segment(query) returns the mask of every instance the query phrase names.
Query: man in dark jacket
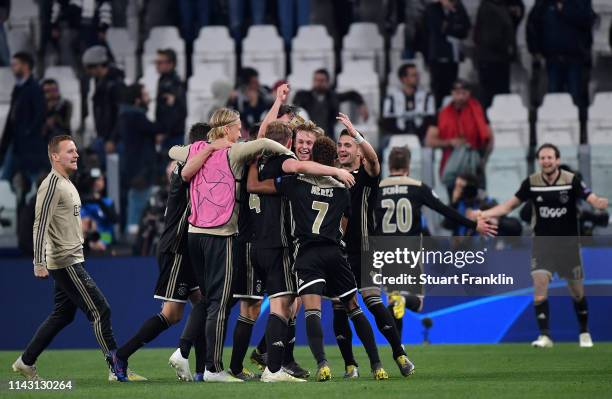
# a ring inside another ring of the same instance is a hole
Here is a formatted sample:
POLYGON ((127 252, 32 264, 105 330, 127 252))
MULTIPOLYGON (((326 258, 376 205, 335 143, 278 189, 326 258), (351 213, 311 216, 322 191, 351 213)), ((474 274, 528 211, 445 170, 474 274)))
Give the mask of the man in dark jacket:
POLYGON ((82 61, 89 75, 95 79, 95 91, 93 97, 93 114, 97 137, 93 146, 102 161, 105 159, 105 152, 114 152, 116 144, 110 139, 115 127, 119 110, 119 103, 121 92, 124 87, 124 75, 122 71, 110 64, 107 49, 102 46, 93 46, 86 50, 82 57, 82 61))
POLYGON ((136 83, 124 89, 123 97, 113 141, 121 143, 120 166, 122 196, 128 195, 122 199, 123 205, 120 209, 128 209, 125 214, 128 231, 136 233, 141 215, 147 203, 152 187, 155 183, 157 170, 155 140, 161 129, 147 118, 146 113, 150 98, 146 89, 140 84, 136 83))
POLYGON ((548 83, 548 92, 569 92, 572 96, 574 102, 581 111, 581 119, 585 119, 586 115, 587 100, 586 91, 583 85, 583 75, 590 62, 592 42, 592 29, 595 15, 592 8, 591 0, 538 0, 529 14, 527 24, 527 43, 529 51, 536 59, 545 58, 548 83))
POLYGON ((334 127, 336 123, 336 117, 340 110, 340 104, 347 101, 354 103, 358 106, 359 113, 363 120, 368 120, 368 109, 362 96, 357 92, 352 90, 350 91, 339 93, 332 89, 330 79, 329 72, 325 69, 319 69, 314 72, 312 89, 308 91, 298 91, 295 96, 293 101, 295 105, 303 108, 308 114, 311 120, 315 122, 319 127, 323 128, 327 136, 334 138, 334 127))
POLYGON ((167 151, 171 147, 175 145, 180 145, 184 143, 185 126, 185 122, 187 115, 187 104, 186 95, 183 83, 175 70, 177 61, 177 57, 175 51, 171 49, 163 49, 157 51, 156 67, 160 75, 158 85, 156 103, 156 113, 155 118, 160 127, 163 131, 164 135, 161 139, 162 148, 167 151))
POLYGON ((466 38, 471 27, 469 18, 461 0, 437 0, 427 5, 424 16, 426 33, 426 57, 431 73, 431 88, 435 96, 437 109, 441 106, 443 100, 450 92, 453 82, 457 79, 459 63, 464 59, 461 49, 461 41, 466 38))
POLYGON ((14 187, 17 193, 18 203, 22 203, 28 190, 29 185, 35 182, 39 174, 44 173, 48 168, 47 143, 43 135, 43 126, 45 114, 45 99, 42 89, 31 73, 34 63, 33 57, 29 54, 24 52, 18 52, 12 56, 11 66, 16 82, 12 92, 9 112, 0 144, 0 165, 3 165, 2 172, 2 179, 12 181, 14 176, 19 175, 23 178, 23 187, 14 187))
POLYGON ((516 55, 516 29, 524 13, 524 5, 522 0, 483 0, 479 7, 474 28, 474 42, 476 46, 476 54, 479 77, 482 94, 482 104, 485 109, 490 106, 494 95, 510 93, 510 66, 516 55))

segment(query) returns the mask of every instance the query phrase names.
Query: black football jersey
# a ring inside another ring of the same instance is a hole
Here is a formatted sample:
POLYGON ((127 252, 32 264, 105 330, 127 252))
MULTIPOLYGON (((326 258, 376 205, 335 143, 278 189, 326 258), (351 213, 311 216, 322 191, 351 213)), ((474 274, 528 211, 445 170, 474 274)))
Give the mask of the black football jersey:
POLYGON ((451 219, 472 229, 476 228, 476 223, 466 218, 453 209, 447 206, 440 201, 431 188, 419 181, 406 176, 392 176, 382 180, 379 184, 374 213, 374 235, 414 236, 422 233, 421 209, 424 205, 451 219))
POLYGON ((240 197, 238 221, 238 232, 237 239, 241 242, 251 242, 254 234, 253 224, 250 213, 250 207, 248 199, 249 194, 247 191, 246 177, 248 173, 249 164, 244 164, 244 169, 243 178, 240 184, 240 197))
POLYGON ((168 196, 164 216, 164 227, 159 240, 158 249, 159 252, 183 253, 186 248, 186 234, 188 226, 188 219, 190 212, 189 189, 189 183, 184 181, 181 176, 181 172, 184 164, 178 162, 171 175, 170 180, 168 196))
MULTIPOLYGON (((250 218, 254 230, 253 247, 258 248, 271 248, 288 247, 290 242, 289 234, 290 228, 289 203, 287 197, 281 194, 267 195, 249 193, 249 204, 250 218)), ((282 166, 283 162, 291 157, 285 154, 271 157, 258 163, 259 180, 273 179, 283 175, 282 166)))
POLYGON ((532 220, 533 233, 538 236, 564 236, 579 235, 577 212, 577 200, 587 198, 592 192, 575 174, 561 169, 557 180, 551 184, 545 180, 541 172, 535 173, 523 181, 520 188, 515 195, 519 200, 524 201, 530 200, 533 207, 532 220))
POLYGON ((348 252, 356 253, 367 249, 369 232, 372 228, 373 220, 373 206, 375 202, 379 178, 378 176, 372 177, 366 172, 365 168, 362 164, 358 169, 352 172, 355 178, 355 185, 350 188, 351 203, 352 215, 348 222, 345 240, 348 252))
POLYGON ((341 229, 341 220, 344 215, 350 219, 351 207, 349 191, 343 184, 330 177, 316 177, 297 175, 292 175, 275 178, 275 185, 278 192, 289 198, 292 217, 292 236, 296 239, 298 246, 314 242, 326 242, 341 245, 343 233, 341 229))

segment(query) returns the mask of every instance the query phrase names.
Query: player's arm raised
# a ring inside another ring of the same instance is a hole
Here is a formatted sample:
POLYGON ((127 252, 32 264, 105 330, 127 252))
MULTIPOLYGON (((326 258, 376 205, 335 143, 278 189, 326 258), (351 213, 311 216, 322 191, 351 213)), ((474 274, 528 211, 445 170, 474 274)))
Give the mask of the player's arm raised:
POLYGON ((261 138, 265 137, 265 133, 269 124, 274 121, 278 119, 278 113, 281 106, 283 104, 287 97, 290 89, 288 84, 283 84, 277 88, 275 100, 271 108, 262 121, 258 133, 257 138, 261 138))
POLYGON ((343 169, 323 165, 316 162, 308 161, 299 161, 295 159, 288 159, 283 162, 282 168, 284 173, 305 174, 321 176, 333 176, 343 183, 349 188, 355 184, 355 179, 351 173, 343 169))
POLYGON ((257 165, 257 162, 252 162, 249 167, 247 181, 247 190, 249 193, 260 194, 274 194, 277 192, 274 183, 274 179, 259 180, 257 165))
POLYGON ((340 112, 339 115, 336 119, 342 123, 353 138, 360 149, 363 155, 365 163, 364 166, 367 173, 371 176, 378 176, 380 173, 380 165, 376 151, 374 149, 354 127, 348 116, 340 112))

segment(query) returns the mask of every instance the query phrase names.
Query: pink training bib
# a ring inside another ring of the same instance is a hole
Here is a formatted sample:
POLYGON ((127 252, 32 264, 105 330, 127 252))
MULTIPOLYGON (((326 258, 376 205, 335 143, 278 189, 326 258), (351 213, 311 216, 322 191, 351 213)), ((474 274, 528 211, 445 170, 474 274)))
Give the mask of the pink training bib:
MULTIPOLYGON (((235 194, 236 190, 235 178, 231 169, 228 156, 229 148, 213 152, 190 182, 191 213, 189 217, 189 223, 194 226, 202 228, 213 228, 222 226, 228 222, 231 218, 236 200, 235 194)), ((191 145, 188 158, 190 158, 210 145, 204 141, 199 141, 191 145)))

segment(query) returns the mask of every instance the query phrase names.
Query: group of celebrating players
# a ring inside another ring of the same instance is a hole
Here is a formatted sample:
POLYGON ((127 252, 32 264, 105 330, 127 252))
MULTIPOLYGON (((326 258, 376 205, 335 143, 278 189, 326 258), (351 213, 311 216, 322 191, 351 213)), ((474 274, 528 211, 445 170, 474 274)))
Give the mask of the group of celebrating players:
MULTIPOLYGON (((423 307, 423 292, 392 293, 389 308, 383 304, 381 287, 364 283, 361 274, 361 255, 368 245, 368 235, 413 236, 422 235, 420 208, 424 205, 483 235, 496 235, 495 217, 509 212, 521 202, 533 196, 534 206, 557 205, 574 209, 561 215, 568 230, 576 218, 575 202, 579 196, 599 208, 607 208, 607 200, 594 195, 574 175, 558 170, 558 149, 546 144, 537 152, 543 171, 530 176, 513 199, 470 220, 442 203, 428 186, 409 177, 410 151, 406 148, 392 148, 389 158, 389 177, 380 180, 380 164, 375 150, 342 113, 336 119, 345 126, 336 143, 311 121, 304 121, 292 106, 284 105, 289 91, 288 84, 278 87, 274 104, 249 141, 241 142, 240 114, 224 107, 215 111, 207 124, 197 123, 189 131, 189 145, 172 147, 168 155, 177 162, 171 177, 164 229, 158 247, 159 276, 154 297, 164 301, 161 311, 144 322, 138 332, 119 349, 112 334, 109 305, 83 266, 79 195, 68 177, 76 168, 78 153, 70 136, 58 136, 48 144, 52 170, 38 190, 34 231, 34 273, 38 278, 53 277, 55 284, 55 307, 12 368, 29 379, 38 379, 35 361, 59 331, 71 322, 78 307, 87 314, 109 366, 109 380, 130 381, 145 379, 128 369, 128 359, 134 352, 181 319, 187 299, 194 305, 176 350, 169 359, 179 379, 214 382, 241 382, 258 378, 264 382, 304 382, 311 375, 293 359, 296 317, 303 305, 308 343, 317 365, 316 381, 327 381, 333 376, 324 351, 320 301, 325 297, 333 301, 333 330, 345 363, 345 378, 359 378, 359 370, 353 354, 350 319, 368 356, 373 379, 384 380, 389 378, 381 362, 372 329, 356 299, 359 293, 391 347, 393 359, 403 376, 410 376, 416 370, 401 343, 401 318, 406 308, 418 313, 423 307), (265 335, 250 357, 264 371, 259 377, 243 366, 253 329, 265 294, 269 296, 270 310, 265 335), (233 350, 228 370, 221 361, 230 308, 239 300, 240 313, 233 335, 233 350), (193 345, 196 353, 196 373, 190 371, 188 357, 193 345), (404 187, 400 190, 383 190, 389 186, 404 187)), ((537 346, 552 346, 548 324, 547 283, 555 271, 568 280, 581 326, 581 341, 587 341, 587 309, 581 282, 579 248, 573 248, 579 257, 570 277, 555 269, 554 260, 539 255, 533 266, 536 311, 541 332, 537 346)), ((543 212, 535 212, 537 226, 547 222, 543 212)), ((549 230, 535 230, 536 234, 550 234, 549 230)))

